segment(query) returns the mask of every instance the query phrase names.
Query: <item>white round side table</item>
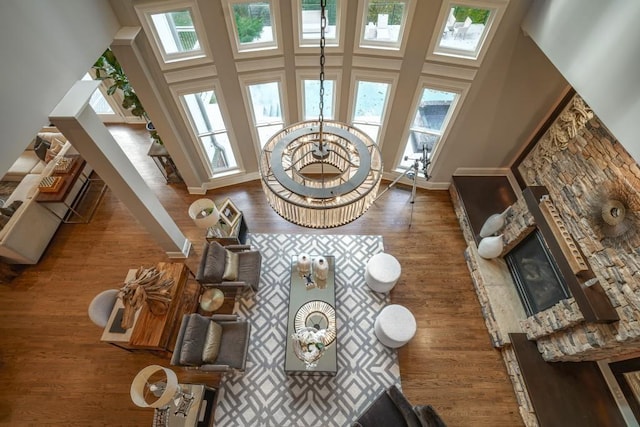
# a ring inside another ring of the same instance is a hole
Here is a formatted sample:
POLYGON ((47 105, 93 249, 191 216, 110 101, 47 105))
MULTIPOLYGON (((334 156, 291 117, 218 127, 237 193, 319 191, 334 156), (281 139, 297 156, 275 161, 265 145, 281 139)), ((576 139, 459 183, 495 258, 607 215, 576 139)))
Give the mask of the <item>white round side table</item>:
POLYGON ((396 348, 400 347, 407 343, 415 335, 417 328, 416 322, 414 316, 406 307, 395 304, 387 306, 381 310, 376 319, 374 325, 374 331, 376 336, 381 343, 387 347, 396 348))
POLYGON ((382 293, 388 292, 394 287, 401 275, 401 266, 397 259, 391 255, 386 253, 378 253, 369 259, 365 271, 365 280, 368 286, 374 291, 382 293))

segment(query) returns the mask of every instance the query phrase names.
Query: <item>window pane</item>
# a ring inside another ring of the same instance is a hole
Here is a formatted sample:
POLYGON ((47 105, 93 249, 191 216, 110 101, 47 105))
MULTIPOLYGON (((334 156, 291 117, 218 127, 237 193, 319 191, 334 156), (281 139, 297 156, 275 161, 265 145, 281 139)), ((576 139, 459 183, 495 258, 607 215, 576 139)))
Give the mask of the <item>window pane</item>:
POLYGON ((357 87, 356 101, 353 122, 364 122, 382 124, 382 118, 388 94, 389 84, 386 83, 359 81, 357 87))
POLYGON ((275 125, 270 125, 258 127, 257 129, 259 136, 261 147, 263 147, 272 136, 277 132, 284 128, 282 124, 273 124, 275 125))
MULTIPOLYGON (((104 97, 99 89, 96 89, 90 98, 89 103, 96 113, 97 114, 115 114, 115 113, 104 97)), ((89 73, 87 73, 83 76, 82 80, 93 80, 89 73)))
POLYGON ((242 3, 233 5, 233 11, 238 39, 241 45, 260 43, 268 43, 274 41, 273 29, 272 24, 270 6, 269 2, 253 2, 251 3, 242 3))
MULTIPOLYGON (((303 80, 304 88, 304 120, 313 120, 319 118, 319 104, 320 80, 303 80)), ((329 120, 333 119, 334 85, 334 80, 324 80, 323 114, 324 118, 329 120)))
POLYGON ((201 50, 191 15, 188 10, 182 10, 158 14, 151 14, 152 21, 161 43, 162 47, 166 54, 172 54, 196 51, 201 50))
MULTIPOLYGON (((320 35, 320 24, 321 11, 320 0, 301 0, 301 17, 302 39, 319 39, 320 35)), ((325 30, 325 38, 328 40, 336 40, 337 26, 336 0, 327 0, 326 7, 327 26, 325 30)))
POLYGON ((249 91, 256 125, 272 123, 276 122, 283 123, 280 101, 280 94, 278 82, 270 82, 268 83, 255 84, 249 86, 249 91))
POLYGON ((425 88, 424 90, 411 127, 420 128, 437 131, 442 131, 444 123, 450 108, 456 96, 456 93, 441 91, 425 88))
MULTIPOLYGON (((426 146, 428 153, 432 153, 435 146, 439 140, 440 135, 427 133, 411 130, 409 136, 402 159, 399 166, 409 168, 414 164, 414 160, 422 157, 423 151, 423 147, 426 146)), ((419 167, 423 167, 421 163, 419 167)))
POLYGON ((354 123, 354 127, 355 127, 366 133, 373 141, 377 143, 380 129, 380 126, 361 123, 354 123))
POLYGON ((459 6, 454 6, 451 9, 441 37, 439 47, 470 52, 476 52, 482 39, 486 24, 489 18, 491 11, 487 9, 483 9, 459 6))
POLYGON ((366 18, 366 25, 365 29, 364 40, 372 41, 391 42, 396 43, 399 41, 402 30, 401 26, 405 9, 405 5, 404 1, 383 0, 370 0, 368 6, 366 18))
POLYGON ((221 111, 214 92, 212 91, 206 91, 197 93, 182 95, 183 103, 187 106, 187 111, 191 119, 192 124, 213 171, 215 172, 225 169, 238 167, 229 141, 221 111))

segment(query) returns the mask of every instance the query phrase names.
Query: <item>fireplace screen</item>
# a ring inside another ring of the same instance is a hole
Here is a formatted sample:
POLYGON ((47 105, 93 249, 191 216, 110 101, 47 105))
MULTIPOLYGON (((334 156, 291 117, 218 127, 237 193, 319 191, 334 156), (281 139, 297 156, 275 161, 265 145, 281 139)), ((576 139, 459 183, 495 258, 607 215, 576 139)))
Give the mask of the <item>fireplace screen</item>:
POLYGON ((528 316, 535 314, 551 307, 560 301, 569 297, 568 290, 555 262, 547 249, 539 230, 535 230, 507 254, 505 258, 528 316))

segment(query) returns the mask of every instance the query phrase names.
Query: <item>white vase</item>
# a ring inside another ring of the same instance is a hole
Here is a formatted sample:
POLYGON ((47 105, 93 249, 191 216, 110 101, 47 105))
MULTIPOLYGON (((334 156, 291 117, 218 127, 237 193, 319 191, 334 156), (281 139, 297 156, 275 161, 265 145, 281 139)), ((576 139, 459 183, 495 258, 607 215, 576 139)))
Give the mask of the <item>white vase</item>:
POLYGON ((307 253, 302 253, 298 255, 297 262, 297 268, 300 275, 303 276, 309 274, 309 273, 311 269, 311 258, 307 253))
POLYGON ((483 258, 488 259, 492 259, 500 256, 504 247, 503 240, 503 234, 496 236, 491 236, 483 238, 480 242, 478 246, 478 254, 483 258))
POLYGON ((315 258, 313 265, 314 273, 316 280, 322 281, 327 279, 329 266, 326 258, 320 256, 315 258))
POLYGON ((502 229, 505 224, 506 217, 511 207, 512 206, 508 206, 502 213, 490 215, 485 222, 482 227, 479 234, 483 238, 488 237, 493 235, 502 229))

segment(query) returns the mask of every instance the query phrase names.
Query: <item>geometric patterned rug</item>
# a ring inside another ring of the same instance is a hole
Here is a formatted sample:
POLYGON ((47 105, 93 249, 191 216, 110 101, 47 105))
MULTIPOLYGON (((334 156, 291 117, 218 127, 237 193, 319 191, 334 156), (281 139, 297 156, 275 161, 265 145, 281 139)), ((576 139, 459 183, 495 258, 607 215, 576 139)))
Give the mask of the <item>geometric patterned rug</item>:
POLYGON ((400 377, 397 352, 380 344, 373 333, 375 316, 388 302, 388 295, 372 292, 364 282, 365 264, 372 255, 383 251, 382 236, 340 235, 316 235, 250 234, 248 243, 261 252, 263 258, 259 292, 255 295, 239 300, 234 311, 251 322, 250 350, 244 375, 226 375, 221 381, 215 413, 215 425, 227 427, 259 426, 263 427, 348 426, 381 391, 394 384, 400 387, 400 377), (302 252, 335 256, 336 317, 338 336, 338 372, 335 376, 287 375, 284 371, 290 266, 291 258, 302 252))

